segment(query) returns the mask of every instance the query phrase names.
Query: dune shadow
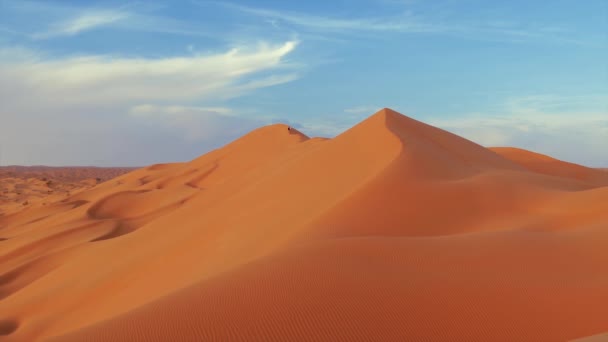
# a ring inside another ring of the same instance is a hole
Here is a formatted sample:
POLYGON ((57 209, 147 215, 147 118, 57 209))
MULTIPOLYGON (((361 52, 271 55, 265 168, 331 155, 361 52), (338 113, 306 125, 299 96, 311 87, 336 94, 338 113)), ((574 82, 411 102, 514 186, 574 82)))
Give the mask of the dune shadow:
POLYGON ((34 223, 41 221, 47 218, 52 215, 45 215, 24 223, 19 226, 23 226, 34 223))
POLYGON ((184 184, 186 185, 193 188, 197 189, 201 189, 200 184, 203 180, 204 180, 219 168, 219 163, 215 162, 213 166, 204 172, 200 175, 192 179, 186 183, 184 184))
POLYGON ((77 201, 68 202, 67 205, 71 205, 73 207, 70 209, 74 209, 89 203, 89 201, 85 200, 75 200, 77 201))
POLYGON ((105 234, 94 239, 90 240, 90 242, 94 242, 107 240, 116 238, 133 232, 137 230, 138 226, 130 226, 124 223, 125 222, 120 222, 113 230, 105 234))
POLYGON ((16 320, 10 319, 6 319, 4 320, 0 320, 0 336, 6 336, 11 334, 18 329, 19 325, 19 324, 16 320))
POLYGON ((87 216, 92 219, 114 219, 121 218, 111 214, 105 213, 104 214, 104 210, 108 204, 110 204, 116 199, 126 195, 132 195, 143 194, 152 190, 138 190, 136 191, 128 191, 118 192, 110 195, 98 201, 91 206, 87 211, 87 216))
POLYGON ((43 257, 20 266, 0 275, 0 301, 19 291, 50 272, 55 268, 53 265, 44 265, 45 262, 43 257))

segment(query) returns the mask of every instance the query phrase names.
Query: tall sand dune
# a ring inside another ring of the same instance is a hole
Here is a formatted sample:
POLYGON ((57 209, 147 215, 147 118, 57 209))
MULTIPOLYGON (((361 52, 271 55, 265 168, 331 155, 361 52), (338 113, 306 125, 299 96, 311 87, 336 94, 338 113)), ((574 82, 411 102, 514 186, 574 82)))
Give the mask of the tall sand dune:
POLYGON ((333 139, 309 138, 297 130, 281 124, 262 127, 225 146, 189 162, 155 165, 137 170, 43 206, 31 208, 0 217, 0 339, 8 341, 387 341, 448 340, 471 341, 566 341, 608 332, 608 247, 608 180, 607 173, 514 148, 488 148, 385 108, 333 139))

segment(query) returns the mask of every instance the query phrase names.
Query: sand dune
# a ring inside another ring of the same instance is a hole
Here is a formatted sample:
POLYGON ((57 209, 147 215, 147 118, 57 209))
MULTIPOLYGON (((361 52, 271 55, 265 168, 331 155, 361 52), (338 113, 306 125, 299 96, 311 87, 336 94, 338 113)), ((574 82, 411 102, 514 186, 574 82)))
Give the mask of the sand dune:
POLYGON ((0 216, 5 215, 19 211, 25 207, 44 205, 67 197, 80 191, 92 188, 97 184, 108 180, 133 170, 133 168, 109 168, 87 167, 53 167, 33 166, 29 167, 17 166, 5 166, 0 168, 0 216))
POLYGON ((558 160, 548 156, 528 151, 521 149, 500 147, 498 148, 491 148, 491 150, 514 162, 519 164, 531 171, 543 174, 580 180, 590 183, 596 186, 608 186, 608 175, 601 169, 594 169, 563 161, 558 160))
POLYGON ((311 138, 282 124, 262 127, 223 147, 186 163, 161 164, 139 169, 54 202, 0 217, 0 337, 8 341, 156 341, 179 340, 229 341, 368 341, 373 340, 564 341, 608 332, 608 278, 604 275, 608 257, 608 173, 518 149, 485 147, 385 108, 333 139, 311 138))

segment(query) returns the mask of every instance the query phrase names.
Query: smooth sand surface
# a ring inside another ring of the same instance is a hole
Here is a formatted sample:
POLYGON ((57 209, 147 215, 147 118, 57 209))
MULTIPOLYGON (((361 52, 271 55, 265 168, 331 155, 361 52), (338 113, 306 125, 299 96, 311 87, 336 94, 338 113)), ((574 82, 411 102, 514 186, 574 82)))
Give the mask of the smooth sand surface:
POLYGON ((8 341, 354 341, 565 341, 608 332, 608 174, 523 150, 508 148, 485 148, 453 134, 406 117, 389 109, 384 109, 333 139, 312 138, 281 124, 262 127, 225 146, 186 163, 160 164, 137 170, 49 204, 0 217, 0 339, 8 341))

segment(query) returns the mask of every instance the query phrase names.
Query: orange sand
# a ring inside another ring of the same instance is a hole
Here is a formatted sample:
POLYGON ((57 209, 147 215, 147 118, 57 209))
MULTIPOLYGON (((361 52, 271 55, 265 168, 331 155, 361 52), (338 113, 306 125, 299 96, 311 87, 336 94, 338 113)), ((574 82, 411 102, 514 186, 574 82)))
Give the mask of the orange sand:
POLYGON ((219 149, 187 163, 163 164, 140 169, 43 207, 33 208, 0 218, 0 338, 9 341, 51 340, 56 341, 386 341, 447 340, 470 341, 564 341, 608 332, 608 173, 518 149, 488 148, 385 109, 333 139, 310 138, 281 124, 262 127, 219 149))

